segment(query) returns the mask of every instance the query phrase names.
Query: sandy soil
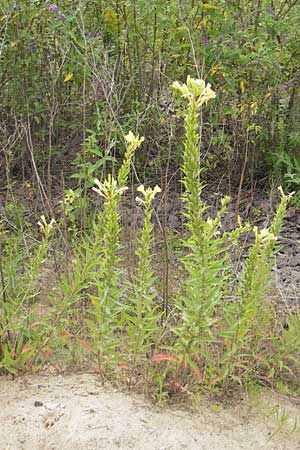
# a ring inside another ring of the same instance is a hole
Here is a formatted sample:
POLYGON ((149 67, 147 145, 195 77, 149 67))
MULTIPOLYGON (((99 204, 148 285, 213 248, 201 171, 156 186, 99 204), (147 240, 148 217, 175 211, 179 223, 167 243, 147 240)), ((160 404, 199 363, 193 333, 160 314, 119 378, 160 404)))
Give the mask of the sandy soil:
POLYGON ((0 450, 115 450, 120 449, 155 450, 300 450, 300 430, 292 431, 296 419, 300 420, 300 411, 295 402, 291 403, 270 393, 264 394, 259 400, 259 405, 271 418, 261 413, 245 399, 236 406, 218 406, 205 400, 193 411, 183 410, 177 407, 161 408, 152 405, 141 397, 120 392, 112 388, 100 386, 97 377, 89 374, 78 375, 63 376, 43 375, 26 377, 15 380, 0 379, 0 450), (281 422, 285 422, 283 427, 279 427, 281 422))

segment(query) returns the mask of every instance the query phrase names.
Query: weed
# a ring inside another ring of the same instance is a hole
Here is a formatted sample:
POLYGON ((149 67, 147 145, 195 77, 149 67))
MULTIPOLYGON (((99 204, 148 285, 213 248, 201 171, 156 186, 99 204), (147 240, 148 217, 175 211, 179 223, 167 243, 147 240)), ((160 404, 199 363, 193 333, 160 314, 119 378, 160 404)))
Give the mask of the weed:
POLYGON ((41 266, 46 257, 54 221, 47 222, 43 215, 39 223, 42 239, 30 249, 26 248, 22 229, 11 232, 0 228, 0 254, 1 298, 0 303, 1 307, 0 320, 0 368, 13 373, 22 368, 42 344, 43 331, 40 327, 35 312, 37 304, 35 298, 38 293, 38 279, 41 266))
POLYGON ((155 278, 152 267, 152 261, 153 227, 151 220, 153 212, 152 203, 156 194, 160 192, 160 188, 157 186, 153 189, 140 186, 137 191, 143 196, 137 198, 138 203, 142 205, 144 209, 144 223, 137 241, 136 255, 137 259, 136 268, 130 284, 131 291, 126 309, 124 319, 126 324, 125 328, 128 338, 126 345, 126 353, 131 355, 132 363, 134 368, 138 364, 145 364, 147 355, 149 359, 149 352, 153 351, 157 345, 159 330, 159 320, 161 315, 161 311, 155 301, 157 297, 155 278))
MULTIPOLYGON (((268 301, 272 265, 278 248, 277 239, 291 194, 285 195, 281 189, 281 201, 270 227, 261 229, 242 223, 238 216, 235 228, 227 232, 222 228, 223 216, 227 214, 228 196, 222 199, 220 208, 214 217, 208 216, 208 207, 202 197, 205 185, 202 179, 200 118, 203 106, 216 97, 210 85, 201 80, 188 77, 186 83, 174 82, 173 87, 182 98, 182 110, 185 116, 185 134, 182 158, 183 208, 185 231, 176 252, 180 269, 180 291, 170 303, 167 316, 159 300, 161 295, 154 265, 153 251, 156 235, 152 220, 154 211, 153 201, 160 188, 139 187, 137 200, 144 213, 143 223, 134 240, 135 252, 135 263, 130 279, 126 275, 124 264, 120 207, 128 182, 134 156, 144 139, 130 132, 126 137, 126 151, 121 165, 115 176, 111 173, 102 180, 95 178, 93 190, 99 196, 100 210, 91 224, 79 235, 74 234, 71 250, 72 255, 58 290, 51 295, 52 309, 35 332, 33 325, 34 300, 38 271, 46 255, 53 223, 48 224, 43 216, 40 223, 43 237, 31 254, 22 247, 23 231, 9 236, 2 232, 3 247, 0 268, 2 287, 2 315, 1 319, 2 367, 13 372, 47 345, 54 352, 65 354, 80 346, 97 362, 97 370, 103 378, 124 369, 127 383, 134 384, 142 380, 146 389, 156 389, 156 398, 162 400, 169 395, 192 395, 205 388, 215 391, 231 383, 249 384, 263 380, 278 382, 284 374, 289 373, 294 382, 298 372, 299 334, 299 318, 297 314, 289 315, 286 329, 276 332, 274 311, 268 301), (238 273, 233 270, 232 253, 239 245, 242 234, 252 232, 254 241, 238 273)), ((90 178, 101 165, 95 164, 91 173, 83 178, 83 198, 90 185, 90 178)), ((86 145, 91 149, 95 143, 95 135, 91 133, 86 145)))

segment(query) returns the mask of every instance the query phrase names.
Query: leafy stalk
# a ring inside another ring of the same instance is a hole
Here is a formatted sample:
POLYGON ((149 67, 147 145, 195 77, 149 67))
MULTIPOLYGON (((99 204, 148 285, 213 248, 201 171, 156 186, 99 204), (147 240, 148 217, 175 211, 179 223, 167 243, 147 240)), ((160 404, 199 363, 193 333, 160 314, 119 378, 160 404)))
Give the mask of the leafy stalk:
POLYGON ((142 195, 142 197, 137 197, 137 201, 143 206, 144 212, 144 222, 137 241, 137 247, 136 251, 137 263, 131 286, 132 291, 129 304, 125 315, 126 325, 126 329, 129 339, 126 348, 132 354, 134 366, 137 360, 141 361, 145 360, 147 354, 156 342, 159 329, 159 318, 161 314, 154 300, 157 295, 155 284, 155 278, 152 267, 152 258, 151 248, 153 241, 153 225, 151 220, 153 212, 152 203, 156 194, 161 191, 158 185, 153 189, 140 186, 138 190, 142 195))
POLYGON ((189 77, 186 84, 181 85, 177 82, 173 85, 188 102, 185 123, 185 137, 182 170, 183 170, 183 182, 185 190, 183 197, 185 207, 184 214, 187 220, 188 236, 184 238, 183 243, 186 255, 181 259, 187 273, 182 296, 177 299, 177 307, 181 312, 181 323, 174 329, 178 339, 177 346, 180 350, 190 365, 195 360, 207 356, 207 345, 212 338, 211 327, 215 321, 214 312, 222 297, 225 283, 227 279, 229 266, 227 261, 225 237, 219 234, 222 216, 225 212, 229 198, 225 197, 222 201, 222 207, 215 219, 204 219, 204 213, 207 207, 200 197, 204 186, 200 180, 201 170, 199 148, 199 113, 202 105, 206 103, 215 96, 209 85, 202 80, 195 80, 189 77))

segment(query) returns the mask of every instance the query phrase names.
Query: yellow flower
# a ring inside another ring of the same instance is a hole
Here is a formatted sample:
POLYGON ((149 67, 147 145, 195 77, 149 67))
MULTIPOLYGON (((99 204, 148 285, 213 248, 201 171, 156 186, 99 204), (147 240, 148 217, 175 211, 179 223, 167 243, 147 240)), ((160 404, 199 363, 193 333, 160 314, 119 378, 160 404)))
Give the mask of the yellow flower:
POLYGON ((40 229, 41 232, 45 235, 49 235, 51 231, 52 230, 55 223, 55 219, 52 218, 50 222, 49 221, 49 225, 46 220, 45 215, 42 215, 40 219, 40 221, 38 221, 38 225, 40 229))
POLYGON ((161 192, 161 188, 157 185, 156 185, 153 190, 154 195, 156 195, 156 194, 161 192))
POLYGON ((134 135, 132 131, 128 131, 130 132, 125 136, 125 139, 128 145, 130 145, 136 147, 136 148, 140 146, 144 140, 144 137, 141 137, 140 139, 139 135, 134 135))
POLYGON ((102 183, 96 178, 93 182, 98 186, 91 189, 99 195, 107 199, 111 192, 122 195, 122 194, 129 188, 125 186, 121 187, 118 187, 118 185, 117 180, 111 177, 102 183))
POLYGON ((200 96, 203 91, 205 88, 205 81, 201 79, 197 79, 191 78, 188 74, 187 81, 187 85, 189 89, 190 92, 196 97, 200 96))
POLYGON ((184 98, 191 99, 192 97, 192 95, 190 91, 189 90, 188 86, 185 84, 181 84, 177 81, 175 81, 172 85, 172 86, 174 89, 179 91, 184 98))
POLYGON ((260 230, 259 236, 263 241, 270 240, 270 241, 278 239, 276 237, 276 236, 267 229, 264 228, 260 230))
POLYGON ((215 92, 211 89, 211 86, 209 82, 202 92, 200 96, 199 101, 201 105, 203 104, 207 104, 209 100, 210 100, 216 97, 216 96, 215 92))
POLYGON ((153 189, 150 187, 149 187, 145 189, 144 185, 140 185, 137 189, 137 191, 143 194, 144 198, 144 199, 139 198, 141 197, 136 197, 136 201, 143 204, 146 202, 147 202, 151 203, 157 193, 161 192, 161 188, 160 187, 156 185, 153 189))
POLYGON ((194 99, 197 100, 197 105, 207 104, 208 101, 212 99, 216 96, 215 92, 211 88, 211 86, 208 82, 205 87, 205 81, 201 79, 195 79, 188 76, 187 79, 187 84, 180 84, 177 80, 173 83, 172 87, 181 93, 182 96, 190 101, 194 99))

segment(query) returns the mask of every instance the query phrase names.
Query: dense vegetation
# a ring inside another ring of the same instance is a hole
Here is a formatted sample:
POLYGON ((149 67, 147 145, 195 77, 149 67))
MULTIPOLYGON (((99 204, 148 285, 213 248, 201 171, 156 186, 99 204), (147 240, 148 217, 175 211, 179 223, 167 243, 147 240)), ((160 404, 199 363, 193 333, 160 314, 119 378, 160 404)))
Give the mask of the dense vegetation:
POLYGON ((0 206, 0 368, 10 372, 52 364, 58 367, 87 363, 87 355, 102 377, 118 377, 132 384, 142 383, 161 397, 172 392, 193 392, 203 387, 217 389, 229 383, 261 382, 299 389, 300 317, 296 311, 278 319, 276 308, 269 300, 272 267, 278 247, 276 242, 289 201, 299 204, 298 193, 289 194, 300 185, 300 125, 299 121, 300 39, 300 6, 298 1, 256 0, 169 1, 119 0, 61 1, 56 4, 37 0, 2 0, 0 7, 0 103, 0 173, 3 202, 0 206), (252 190, 279 184, 283 186, 274 219, 268 228, 260 229, 242 221, 239 215, 239 201, 242 188, 252 190), (176 241, 164 224, 160 229, 153 224, 155 198, 171 183, 176 188, 178 179, 182 181, 182 212, 184 227, 176 241), (235 225, 229 232, 221 224, 231 199, 225 195, 218 211, 211 215, 202 197, 205 183, 213 177, 226 181, 224 194, 237 195, 235 225), (128 243, 120 212, 122 200, 129 185, 135 190, 138 181, 137 202, 143 213, 142 222, 128 243), (52 292, 42 299, 38 294, 44 267, 54 261, 59 275, 52 292), (240 265, 241 240, 248 232, 253 234, 253 245, 240 265), (41 238, 32 226, 37 214, 43 214, 39 222, 41 238), (125 254, 132 247, 133 255, 128 262, 125 254), (28 198, 36 210, 28 211, 28 198))
POLYGON ((235 178, 245 174, 252 185, 256 176, 260 177, 268 172, 276 177, 283 175, 288 185, 297 185, 300 178, 298 156, 300 142, 299 127, 299 26, 300 6, 298 1, 266 1, 222 0, 207 2, 188 0, 180 1, 145 1, 141 0, 119 1, 84 1, 64 0, 54 5, 44 1, 4 0, 1 4, 1 73, 1 163, 3 177, 22 174, 27 181, 37 166, 43 184, 49 190, 60 177, 63 163, 75 159, 79 163, 96 155, 83 155, 80 146, 85 139, 89 129, 95 133, 101 156, 113 155, 119 157, 118 142, 123 142, 121 130, 136 129, 145 136, 147 144, 139 158, 140 170, 148 172, 163 165, 168 157, 168 145, 172 160, 176 163, 178 135, 171 117, 173 109, 169 86, 174 79, 186 80, 188 73, 207 80, 217 88, 217 98, 204 115, 205 164, 213 170, 219 166, 226 171, 229 187, 234 173, 235 178))

